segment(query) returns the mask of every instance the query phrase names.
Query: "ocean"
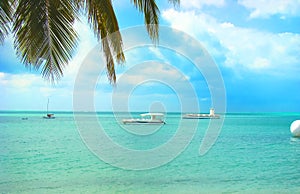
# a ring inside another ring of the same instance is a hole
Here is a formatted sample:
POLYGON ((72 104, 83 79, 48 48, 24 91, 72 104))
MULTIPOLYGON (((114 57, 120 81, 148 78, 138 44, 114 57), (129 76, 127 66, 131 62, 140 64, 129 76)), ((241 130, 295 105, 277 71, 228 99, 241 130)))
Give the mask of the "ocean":
MULTIPOLYGON (((207 119, 199 119, 194 133, 189 132, 192 130, 188 120, 182 121, 180 113, 168 113, 166 117, 166 124, 160 127, 139 125, 129 126, 130 132, 126 131, 122 123, 118 122, 122 117, 109 112, 98 112, 97 117, 100 124, 112 141, 125 148, 142 151, 153 150, 158 146, 163 145, 175 136, 180 122, 187 134, 193 134, 190 142, 170 161, 165 160, 159 150, 153 158, 143 160, 133 155, 119 155, 119 163, 113 164, 102 158, 97 153, 90 151, 89 147, 82 139, 72 112, 55 112, 56 119, 43 119, 44 112, 25 112, 1 111, 0 116, 0 193, 300 193, 300 139, 292 137, 289 128, 291 123, 295 120, 300 119, 300 113, 235 113, 223 115, 224 121, 221 132, 213 146, 203 155, 199 155, 199 149, 209 123, 207 119), (116 164, 130 165, 128 160, 143 167, 164 160, 161 165, 151 168, 136 170, 120 167, 116 164)), ((91 121, 92 116, 88 113, 80 113, 86 124, 86 129, 96 128, 91 121)), ((178 142, 172 142, 175 149, 166 150, 164 155, 173 154, 178 142)), ((108 153, 115 155, 116 151, 112 148, 103 146, 102 149, 108 149, 108 153)), ((134 118, 140 114, 133 113, 134 118)))

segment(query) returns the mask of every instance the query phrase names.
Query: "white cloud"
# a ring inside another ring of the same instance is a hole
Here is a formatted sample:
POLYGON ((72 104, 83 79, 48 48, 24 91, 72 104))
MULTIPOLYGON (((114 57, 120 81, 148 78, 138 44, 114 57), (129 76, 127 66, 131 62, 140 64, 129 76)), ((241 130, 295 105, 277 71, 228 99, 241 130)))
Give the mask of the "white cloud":
POLYGON ((256 58, 254 62, 251 66, 252 68, 257 69, 261 69, 268 68, 270 65, 270 63, 268 59, 262 58, 256 58))
POLYGON ((118 85, 127 85, 125 86, 133 85, 147 81, 149 79, 154 79, 162 81, 168 83, 172 83, 177 82, 178 84, 182 81, 187 81, 188 77, 183 74, 174 67, 170 65, 164 64, 157 62, 153 61, 150 61, 134 66, 127 71, 123 73, 118 75, 118 79, 117 81, 118 85))
POLYGON ((5 77, 5 73, 1 72, 0 73, 0 79, 3 79, 5 77))
POLYGON ((182 0, 180 1, 180 5, 182 8, 189 9, 200 9, 204 6, 212 6, 221 7, 225 5, 225 0, 182 0))
POLYGON ((228 22, 223 22, 222 24, 221 22, 221 27, 224 28, 233 28, 234 26, 232 23, 228 22))
POLYGON ((195 105, 197 98, 195 92, 192 87, 190 82, 187 77, 180 70, 173 66, 165 63, 161 63, 153 61, 150 61, 138 64, 129 68, 121 74, 118 75, 117 86, 114 90, 112 96, 113 108, 121 110, 125 110, 127 106, 131 106, 129 102, 136 102, 132 105, 134 109, 138 103, 139 108, 147 111, 148 106, 155 101, 158 101, 164 104, 168 105, 166 110, 179 111, 178 109, 170 106, 170 103, 178 104, 176 98, 180 99, 181 103, 186 105, 184 109, 196 109, 195 105), (143 91, 140 93, 134 91, 143 91))
POLYGON ((296 67, 300 62, 299 52, 300 52, 300 34, 284 33, 278 33, 280 34, 260 31, 254 29, 238 27, 228 22, 220 22, 216 19, 206 14, 197 14, 192 11, 181 12, 171 9, 163 12, 162 17, 170 23, 172 27, 179 29, 191 34, 199 40, 213 57, 221 56, 225 56, 225 63, 224 65, 237 71, 240 69, 244 69, 257 72, 259 69, 270 70, 268 73, 274 73, 274 71, 283 73, 296 67), (282 71, 283 66, 286 68, 282 71))
MULTIPOLYGON (((239 0, 238 3, 243 6, 250 10, 251 10, 250 18, 268 17, 270 16, 279 14, 280 15, 300 15, 300 1, 298 0, 275 0, 277 1, 271 0, 239 0)), ((281 17, 284 18, 284 16, 281 17)))
POLYGON ((40 110, 45 108, 43 102, 47 101, 44 91, 41 91, 40 88, 48 88, 49 91, 53 86, 48 83, 39 75, 31 74, 27 73, 21 74, 13 74, 1 72, 0 75, 0 89, 3 93, 2 94, 2 98, 0 104, 1 110, 40 110))
POLYGON ((166 63, 170 63, 168 59, 166 59, 166 58, 160 51, 157 47, 149 47, 149 50, 154 54, 155 54, 156 57, 166 62, 166 63))
POLYGON ((173 28, 183 31, 194 37, 194 38, 199 40, 202 45, 209 51, 209 53, 215 56, 219 56, 221 54, 220 52, 213 43, 215 43, 219 44, 219 43, 215 41, 219 41, 214 34, 216 33, 218 29, 216 27, 219 25, 214 18, 208 15, 204 14, 198 14, 194 11, 185 11, 179 12, 173 9, 168 9, 170 10, 167 10, 162 13, 162 17, 170 23, 173 28))
POLYGON ((42 81, 40 77, 36 75, 32 74, 12 74, 1 72, 0 73, 0 85, 12 88, 19 90, 23 90, 27 89, 38 82, 42 81))

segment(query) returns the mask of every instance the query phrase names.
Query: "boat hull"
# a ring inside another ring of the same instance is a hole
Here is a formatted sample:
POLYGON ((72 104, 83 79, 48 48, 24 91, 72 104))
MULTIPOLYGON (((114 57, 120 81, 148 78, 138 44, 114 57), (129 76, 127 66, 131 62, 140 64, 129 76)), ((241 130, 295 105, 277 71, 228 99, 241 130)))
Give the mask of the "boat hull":
POLYGON ((45 116, 42 118, 47 119, 55 119, 55 117, 49 117, 45 116))
POLYGON ((221 117, 218 115, 202 114, 187 114, 182 117, 184 119, 218 119, 221 117))
POLYGON ((146 119, 125 119, 121 121, 125 124, 165 124, 165 122, 161 120, 152 120, 148 119, 150 120, 146 119))
POLYGON ((55 118, 54 114, 50 114, 48 113, 47 115, 42 118, 47 119, 55 119, 55 118))

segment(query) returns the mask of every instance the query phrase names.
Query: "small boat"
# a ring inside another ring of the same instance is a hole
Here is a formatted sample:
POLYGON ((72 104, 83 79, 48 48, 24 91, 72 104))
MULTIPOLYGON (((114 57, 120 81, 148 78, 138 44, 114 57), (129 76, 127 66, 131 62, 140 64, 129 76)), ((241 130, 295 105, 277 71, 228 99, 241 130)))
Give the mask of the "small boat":
POLYGON ((165 124, 164 118, 164 114, 160 113, 143 113, 145 114, 140 114, 141 118, 135 119, 124 119, 121 121, 125 124, 165 124))
POLYGON ((55 117, 53 113, 48 113, 49 103, 49 97, 48 99, 47 108, 47 112, 46 116, 43 116, 44 119, 55 119, 55 117))
POLYGON ((49 114, 45 114, 47 115, 42 118, 46 119, 54 119, 55 118, 54 114, 50 113, 47 113, 49 114))
POLYGON ((186 119, 218 119, 221 117, 218 115, 216 115, 213 108, 212 109, 211 107, 210 112, 209 114, 197 114, 193 113, 191 114, 187 114, 183 115, 183 117, 181 118, 186 119))

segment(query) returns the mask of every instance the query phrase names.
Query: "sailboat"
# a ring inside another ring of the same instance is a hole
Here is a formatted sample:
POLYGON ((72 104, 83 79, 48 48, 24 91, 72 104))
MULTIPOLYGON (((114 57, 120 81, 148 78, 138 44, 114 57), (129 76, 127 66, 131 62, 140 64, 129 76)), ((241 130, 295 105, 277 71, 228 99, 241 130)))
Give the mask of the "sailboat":
POLYGON ((42 117, 45 119, 54 119, 55 117, 53 113, 49 113, 48 111, 49 105, 49 99, 48 97, 47 108, 47 112, 46 116, 42 117))

